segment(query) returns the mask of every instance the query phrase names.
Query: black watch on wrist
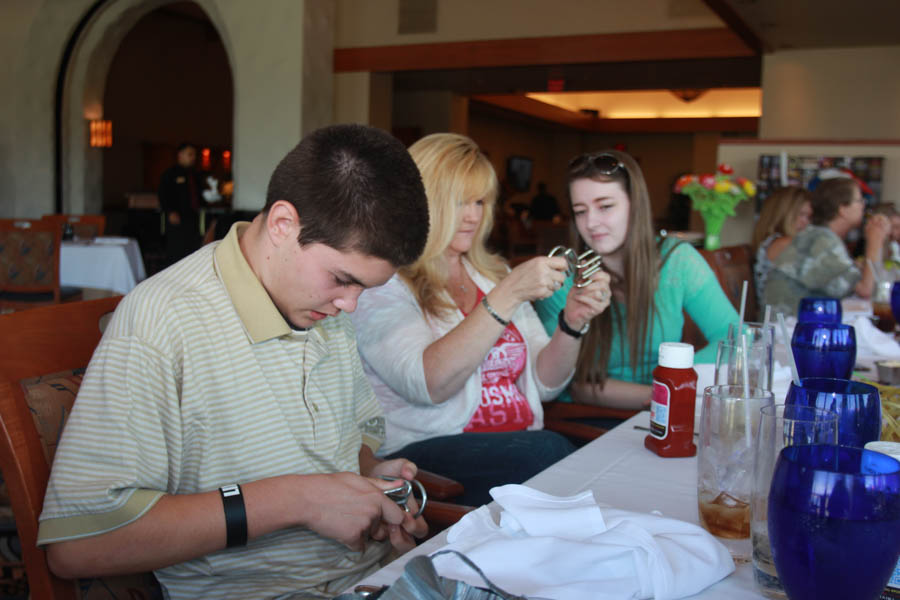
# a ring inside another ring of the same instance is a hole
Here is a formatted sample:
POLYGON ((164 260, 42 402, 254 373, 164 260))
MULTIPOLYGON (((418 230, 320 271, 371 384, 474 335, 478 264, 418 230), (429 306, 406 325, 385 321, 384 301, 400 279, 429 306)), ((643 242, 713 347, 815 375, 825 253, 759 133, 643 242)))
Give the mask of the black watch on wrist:
POLYGON ((589 322, 580 330, 574 330, 565 322, 564 315, 564 311, 560 310, 558 318, 558 325, 561 331, 574 338, 578 339, 589 330, 590 322, 589 322))

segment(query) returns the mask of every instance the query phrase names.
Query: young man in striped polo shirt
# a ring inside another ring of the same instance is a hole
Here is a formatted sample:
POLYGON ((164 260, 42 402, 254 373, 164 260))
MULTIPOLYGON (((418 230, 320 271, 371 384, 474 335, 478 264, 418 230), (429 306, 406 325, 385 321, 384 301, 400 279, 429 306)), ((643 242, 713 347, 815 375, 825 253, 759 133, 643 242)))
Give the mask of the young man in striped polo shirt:
POLYGON ((418 171, 402 144, 377 129, 346 125, 314 131, 283 159, 271 176, 264 210, 250 223, 237 223, 220 243, 211 243, 141 284, 121 302, 89 366, 57 453, 41 517, 39 544, 46 545, 51 568, 63 578, 88 577, 153 570, 170 598, 256 598, 293 594, 329 598, 378 567, 392 546, 402 552, 427 530, 422 518, 414 519, 382 494, 391 484, 378 475, 414 477, 416 466, 405 460, 380 462, 373 457, 384 436, 384 420, 361 366, 349 317, 362 290, 385 283, 400 266, 414 262, 424 247, 428 226, 427 202, 418 171))

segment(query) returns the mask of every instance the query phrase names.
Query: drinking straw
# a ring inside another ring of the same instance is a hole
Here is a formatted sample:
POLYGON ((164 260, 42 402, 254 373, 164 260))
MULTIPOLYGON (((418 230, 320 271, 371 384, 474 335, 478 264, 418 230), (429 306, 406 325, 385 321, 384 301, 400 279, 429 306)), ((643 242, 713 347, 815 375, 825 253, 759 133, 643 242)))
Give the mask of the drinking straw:
MULTIPOLYGON (((768 330, 767 327, 769 323, 771 310, 771 305, 766 304, 765 309, 763 323, 762 327, 763 333, 763 337, 765 338, 768 330)), ((774 344, 775 342, 774 337, 774 333, 771 341, 773 348, 774 352, 774 344)))
POLYGON ((790 345, 790 339, 788 335, 783 313, 779 312, 777 316, 784 341, 788 351, 789 360, 789 364, 791 368, 793 382, 796 386, 800 386, 801 383, 792 349, 790 345))
POLYGON ((743 357, 742 367, 743 381, 743 388, 745 420, 745 439, 748 449, 751 443, 750 424, 750 408, 749 403, 750 399, 749 378, 747 334, 741 334, 741 342, 743 357))
POLYGON ((745 313, 747 292, 748 284, 747 280, 743 280, 742 289, 738 327, 735 335, 743 335, 743 326, 745 313))

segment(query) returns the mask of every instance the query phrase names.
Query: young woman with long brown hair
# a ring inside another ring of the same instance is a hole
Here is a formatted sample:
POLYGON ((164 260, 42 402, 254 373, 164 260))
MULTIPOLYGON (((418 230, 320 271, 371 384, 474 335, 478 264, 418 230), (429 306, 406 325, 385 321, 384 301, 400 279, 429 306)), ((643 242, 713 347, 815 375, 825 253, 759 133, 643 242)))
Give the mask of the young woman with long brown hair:
MULTIPOLYGON (((664 341, 680 341, 684 322, 683 312, 687 312, 710 343, 696 354, 695 362, 714 362, 717 341, 726 337, 729 323, 737 321, 738 316, 703 257, 690 245, 671 238, 657 240, 652 224, 651 204, 643 175, 636 161, 626 153, 610 150, 578 156, 569 163, 568 188, 576 227, 584 244, 602 257, 604 269, 610 274, 613 299, 609 309, 594 317, 580 352, 575 378, 569 389, 575 402, 627 409, 640 409, 649 406, 652 380, 651 373, 657 362, 659 344, 664 341)), ((546 328, 555 323, 566 291, 571 285, 571 279, 556 294, 535 304, 546 328)))

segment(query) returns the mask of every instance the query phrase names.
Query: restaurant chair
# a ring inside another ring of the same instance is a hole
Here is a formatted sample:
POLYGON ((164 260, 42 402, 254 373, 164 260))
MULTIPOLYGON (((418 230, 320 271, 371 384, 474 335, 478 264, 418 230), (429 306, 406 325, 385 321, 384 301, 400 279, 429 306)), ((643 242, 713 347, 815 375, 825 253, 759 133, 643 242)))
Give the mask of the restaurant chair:
POLYGON ((415 477, 425 488, 428 495, 428 499, 423 515, 429 527, 427 539, 453 525, 469 512, 475 509, 475 507, 447 502, 453 498, 462 495, 464 488, 459 482, 432 472, 420 469, 415 477))
POLYGON ((80 300, 83 292, 77 288, 61 288, 59 266, 62 231, 54 222, 42 220, 14 219, 0 219, 0 312, 7 312, 51 304, 80 300))
POLYGON ((126 597, 148 599, 161 597, 161 590, 152 574, 147 573, 124 577, 110 577, 72 581, 58 578, 50 572, 44 551, 36 546, 38 524, 56 445, 82 379, 82 375, 102 334, 100 328, 101 318, 114 310, 121 298, 117 297, 54 305, 0 316, 0 336, 4 341, 0 351, 0 464, 10 500, 22 550, 31 598, 35 600, 62 600, 126 597))
POLYGON ((590 422, 612 419, 617 420, 624 420, 629 418, 640 411, 618 409, 568 402, 553 401, 543 403, 544 421, 544 429, 562 434, 579 446, 592 441, 607 432, 608 428, 590 422))
POLYGON ((733 246, 723 247, 713 251, 702 249, 698 250, 710 266, 715 274, 723 290, 737 311, 740 311, 740 306, 743 281, 748 281, 748 286, 744 321, 755 321, 761 318, 753 273, 754 259, 750 245, 744 244, 733 246))
POLYGON ((104 235, 106 224, 106 219, 105 215, 91 214, 80 215, 60 214, 47 214, 42 217, 43 220, 48 220, 58 224, 60 228, 64 229, 67 224, 71 226, 74 237, 84 239, 90 239, 104 235))

